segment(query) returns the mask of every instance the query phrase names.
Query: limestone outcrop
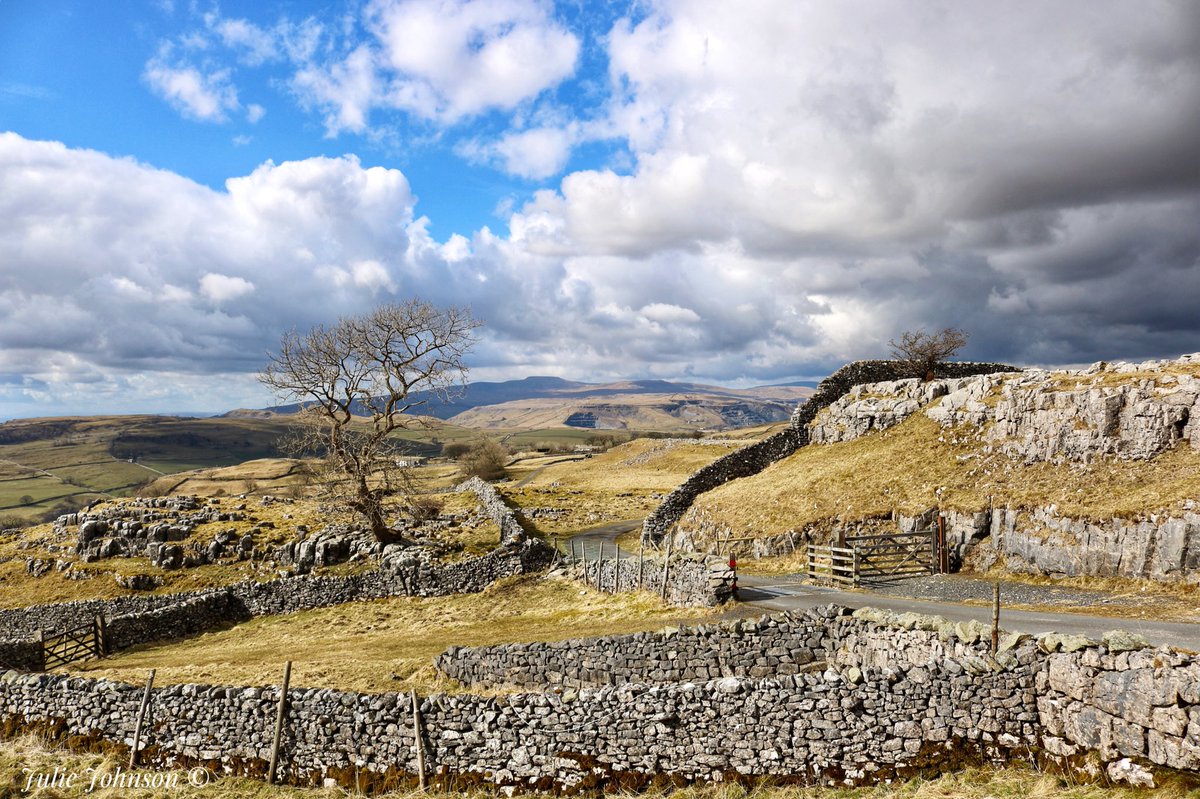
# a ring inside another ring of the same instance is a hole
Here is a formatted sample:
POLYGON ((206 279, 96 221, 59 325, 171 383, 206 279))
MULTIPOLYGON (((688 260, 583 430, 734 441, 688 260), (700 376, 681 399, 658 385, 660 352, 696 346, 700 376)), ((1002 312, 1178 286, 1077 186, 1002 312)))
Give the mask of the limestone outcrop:
POLYGON ((968 428, 986 443, 1023 462, 1088 462, 1106 455, 1124 459, 1148 459, 1161 454, 1186 439, 1194 449, 1200 450, 1200 353, 1173 360, 1129 364, 1095 364, 1083 370, 1053 371, 1037 370, 923 382, 911 379, 857 385, 815 417, 810 427, 811 442, 823 444, 852 440, 873 431, 888 429, 921 411, 945 428, 968 428))

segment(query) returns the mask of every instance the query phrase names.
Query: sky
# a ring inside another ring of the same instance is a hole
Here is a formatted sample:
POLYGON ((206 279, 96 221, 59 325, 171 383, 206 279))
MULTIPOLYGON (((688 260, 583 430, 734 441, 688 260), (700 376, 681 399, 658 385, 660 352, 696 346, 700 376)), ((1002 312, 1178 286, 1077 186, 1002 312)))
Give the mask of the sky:
POLYGON ((1200 350, 1200 4, 1189 0, 1060 0, 1045 2, 846 0, 418 0, 205 2, 201 0, 0 0, 0 418, 130 412, 217 412, 272 403, 255 377, 283 335, 408 298, 468 307, 485 324, 468 362, 476 381, 550 374, 580 380, 660 378, 743 386, 819 378, 851 359, 888 356, 887 342, 906 330, 958 326, 971 334, 962 358, 1048 366, 1169 357, 1200 350))

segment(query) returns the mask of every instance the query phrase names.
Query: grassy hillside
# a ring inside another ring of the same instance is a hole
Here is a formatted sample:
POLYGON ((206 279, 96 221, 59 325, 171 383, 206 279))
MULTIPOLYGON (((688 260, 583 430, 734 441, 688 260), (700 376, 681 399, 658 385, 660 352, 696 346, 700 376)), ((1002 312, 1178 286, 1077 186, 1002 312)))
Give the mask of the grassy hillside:
MULTIPOLYGON (((280 443, 294 424, 287 416, 246 417, 238 416, 199 419, 135 415, 14 420, 0 425, 0 516, 43 519, 102 498, 132 494, 138 487, 165 476, 192 470, 234 466, 251 461, 281 457, 280 443)), ((395 433, 407 452, 435 456, 445 443, 475 439, 481 434, 434 419, 414 418, 412 428, 395 433)), ((263 475, 229 473, 212 478, 228 482, 230 490, 240 477, 284 486, 290 481, 266 467, 270 473, 263 475)), ((193 491, 181 486, 169 490, 193 491)), ((209 488, 192 492, 208 494, 209 488)))
POLYGON ((450 688, 432 667, 432 659, 451 645, 483 645, 515 641, 552 640, 657 629, 668 623, 708 618, 715 610, 670 608, 649 594, 617 597, 582 588, 575 581, 516 578, 493 585, 485 593, 433 598, 399 598, 357 603, 276 617, 259 618, 227 630, 210 633, 189 640, 145 646, 96 661, 71 665, 69 673, 134 682, 140 681, 149 667, 157 669, 156 681, 163 684, 192 682, 253 685, 276 681, 284 660, 294 660, 293 685, 377 692, 410 690, 425 692, 450 688))
POLYGON ((955 510, 977 510, 992 505, 1029 507, 1056 504, 1062 515, 1092 519, 1135 516, 1152 510, 1180 510, 1185 501, 1200 498, 1200 455, 1185 443, 1150 461, 1099 460, 1089 464, 1023 464, 980 443, 972 431, 947 431, 923 414, 916 414, 898 426, 844 443, 808 446, 755 476, 731 482, 699 497, 684 523, 704 519, 732 529, 734 536, 767 536, 833 519, 856 520, 890 514, 893 509, 912 515, 934 506, 955 510))
POLYGON ((745 442, 711 443, 673 439, 637 439, 586 460, 550 465, 533 475, 524 486, 500 485, 501 491, 512 504, 522 508, 537 530, 548 533, 563 533, 618 520, 641 518, 657 506, 660 498, 701 467, 742 446, 745 442))

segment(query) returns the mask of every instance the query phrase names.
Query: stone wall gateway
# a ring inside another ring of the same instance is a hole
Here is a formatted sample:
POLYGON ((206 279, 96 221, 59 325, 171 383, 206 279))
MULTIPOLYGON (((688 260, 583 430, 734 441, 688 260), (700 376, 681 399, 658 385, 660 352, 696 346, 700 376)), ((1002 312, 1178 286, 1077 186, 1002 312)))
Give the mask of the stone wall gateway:
POLYGON ((638 558, 627 553, 624 558, 608 558, 600 563, 583 560, 571 564, 570 573, 574 578, 605 593, 616 593, 643 590, 662 598, 668 604, 679 607, 713 607, 732 599, 736 581, 736 570, 729 567, 728 561, 718 557, 708 557, 694 553, 676 553, 670 557, 670 568, 664 569, 665 558, 646 557, 638 558), (662 589, 665 578, 666 590, 662 589))

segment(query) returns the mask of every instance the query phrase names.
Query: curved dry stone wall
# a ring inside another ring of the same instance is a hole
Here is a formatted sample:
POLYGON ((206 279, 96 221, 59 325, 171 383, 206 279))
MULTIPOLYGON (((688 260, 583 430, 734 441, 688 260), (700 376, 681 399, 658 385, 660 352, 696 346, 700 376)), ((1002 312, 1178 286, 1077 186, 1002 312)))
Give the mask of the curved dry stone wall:
POLYGON ((505 502, 494 486, 478 477, 472 477, 457 486, 454 490, 458 492, 470 491, 474 493, 485 512, 500 528, 500 542, 503 544, 519 542, 526 538, 526 533, 513 511, 505 502))
POLYGON ((398 596, 437 596, 480 592, 498 579, 547 569, 555 556, 554 549, 539 540, 529 539, 517 544, 504 545, 486 555, 436 567, 417 561, 390 568, 351 576, 303 575, 264 582, 245 581, 218 589, 180 594, 81 601, 32 606, 24 609, 0 611, 0 665, 18 669, 36 668, 41 647, 36 641, 39 631, 56 632, 75 627, 100 615, 107 618, 110 642, 115 650, 143 642, 190 636, 221 625, 258 616, 274 615, 367 600, 398 596))
MULTIPOLYGON (((1076 769, 1086 765, 1115 779, 1153 785, 1156 767, 1200 773, 1200 658, 1167 649, 1149 650, 1133 636, 1112 634, 1100 642, 1062 635, 1006 635, 999 655, 988 655, 978 625, 957 625, 932 617, 830 608, 817 613, 677 633, 661 638, 644 635, 565 643, 595 664, 578 678, 602 687, 570 689, 564 671, 557 691, 496 696, 436 695, 422 699, 419 742, 428 772, 438 786, 488 784, 525 789, 569 792, 600 787, 635 788, 663 780, 708 781, 760 775, 804 783, 868 783, 914 774, 951 770, 979 760, 1029 759, 1076 769), (704 676, 761 658, 778 670, 767 676, 704 676), (779 673, 787 657, 799 673, 779 673), (730 664, 713 663, 714 647, 730 664)), ((339 784, 365 791, 414 784, 418 758, 409 698, 395 693, 363 694, 304 688, 289 692, 279 770, 283 781, 303 785, 339 784)), ((182 685, 155 689, 142 762, 161 769, 203 765, 218 773, 262 775, 267 769, 278 694, 273 688, 182 685)), ((79 745, 119 751, 129 746, 142 688, 111 682, 9 672, 0 679, 0 722, 5 730, 38 730, 79 745)), ((547 645, 449 651, 440 662, 476 668, 485 683, 510 673, 519 680, 551 665, 547 645)))
MULTIPOLYGON (((1200 378, 1190 373, 1200 361, 1200 353, 1175 360, 1140 363, 1099 363, 1082 370, 1050 372, 1035 369, 1014 375, 997 374, 922 383, 911 379, 858 385, 817 415, 810 428, 814 444, 845 441, 895 425, 920 412, 946 427, 974 427, 985 444, 1023 462, 1089 463, 1099 458, 1144 459, 1155 457, 1184 442, 1200 451, 1200 378)), ((1161 580, 1195 580, 1200 573, 1200 512, 1194 500, 1179 509, 1154 511, 1141 518, 1080 519, 1061 515, 1055 506, 1031 508, 1002 507, 946 512, 948 539, 958 559, 967 559, 986 570, 1001 557, 1012 570, 1061 575, 1109 576, 1161 580)), ((900 519, 902 530, 916 525, 916 520, 900 519)))
MULTIPOLYGON (((910 373, 910 367, 901 362, 881 360, 851 362, 821 381, 815 393, 799 406, 792 415, 789 428, 774 435, 724 456, 702 468, 669 493, 643 523, 643 542, 654 545, 661 541, 692 505, 699 494, 709 491, 732 480, 757 474, 773 463, 792 454, 809 443, 809 425, 820 411, 858 384, 900 379, 910 373)), ((994 363, 952 362, 937 365, 936 376, 942 378, 1020 371, 1018 367, 994 363)))
POLYGON ((634 683, 692 682, 728 677, 758 678, 796 674, 823 664, 832 639, 828 623, 841 615, 840 609, 830 607, 808 612, 791 613, 650 632, 552 642, 515 643, 481 647, 452 647, 434 661, 439 671, 467 685, 488 687, 511 686, 528 689, 558 686, 577 688, 634 683))

